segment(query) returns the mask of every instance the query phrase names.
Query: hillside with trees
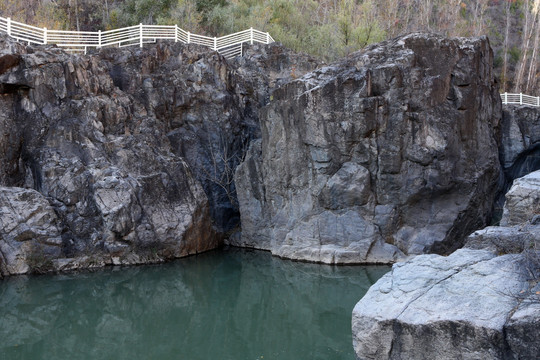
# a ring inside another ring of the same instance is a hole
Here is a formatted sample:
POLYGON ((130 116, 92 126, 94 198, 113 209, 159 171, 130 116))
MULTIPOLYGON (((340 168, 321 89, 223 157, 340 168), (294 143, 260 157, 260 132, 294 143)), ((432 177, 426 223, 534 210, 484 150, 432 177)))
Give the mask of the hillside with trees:
POLYGON ((194 0, 30 0, 22 2, 15 0, 1 0, 0 5, 0 15, 24 22, 53 29, 76 29, 81 30, 110 29, 142 23, 149 24, 177 24, 188 31, 215 36, 219 36, 238 31, 251 27, 270 32, 274 38, 293 50, 307 53, 327 61, 331 61, 376 42, 414 31, 428 31, 450 36, 489 36, 495 55, 495 68, 501 82, 501 91, 520 92, 536 95, 540 93, 538 62, 538 48, 540 44, 540 19, 539 14, 540 0, 194 0))

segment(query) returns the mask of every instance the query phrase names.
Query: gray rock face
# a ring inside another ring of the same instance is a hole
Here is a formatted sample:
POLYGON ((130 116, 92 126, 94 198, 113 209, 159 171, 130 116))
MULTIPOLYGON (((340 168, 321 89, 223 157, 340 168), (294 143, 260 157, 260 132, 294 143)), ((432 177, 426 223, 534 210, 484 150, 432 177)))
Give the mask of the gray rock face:
POLYGON ((48 201, 37 191, 29 189, 0 187, 0 274, 16 274, 25 273, 30 270, 39 271, 44 270, 52 258, 60 256, 62 243, 60 221, 48 201))
POLYGON ((533 171, 540 169, 540 157, 538 156, 540 151, 540 114, 537 107, 523 106, 505 105, 503 108, 503 114, 501 124, 501 147, 500 151, 503 168, 509 181, 523 176, 533 171))
POLYGON ((253 143, 235 175, 242 221, 242 237, 230 239, 232 244, 270 250, 281 257, 331 263, 365 263, 392 262, 407 255, 428 252, 447 253, 461 246, 464 236, 486 224, 497 188, 500 169, 495 130, 500 120, 500 101, 492 71, 492 55, 487 39, 446 39, 433 35, 413 34, 370 47, 366 51, 353 54, 343 62, 319 69, 280 87, 272 93, 270 103, 261 113, 262 141, 253 143))
POLYGON ((427 358, 448 359, 537 359, 540 352, 540 247, 540 217, 536 212, 535 198, 539 195, 538 171, 516 180, 507 196, 502 223, 508 226, 492 226, 476 231, 466 238, 466 249, 459 250, 446 258, 430 255, 419 256, 411 261, 394 265, 393 270, 374 285, 354 309, 352 325, 355 349, 358 359, 408 359, 427 358), (496 254, 512 254, 500 256, 496 254))
MULTIPOLYGON (((16 66, 2 69, 0 79, 5 93, 0 102, 3 107, 15 109, 4 116, 4 131, 15 133, 14 143, 18 145, 5 162, 4 185, 15 185, 37 190, 41 195, 31 192, 30 203, 36 198, 41 202, 34 215, 45 223, 30 226, 31 230, 24 242, 10 231, 2 237, 3 273, 8 274, 30 271, 46 271, 115 263, 129 264, 151 262, 188 255, 216 247, 219 243, 210 218, 208 200, 200 184, 193 176, 184 159, 174 154, 166 135, 165 126, 149 111, 153 105, 144 103, 115 85, 108 68, 96 57, 70 56, 56 49, 17 48, 7 42, 2 48, 3 56, 18 57, 16 66), (52 250, 42 244, 56 245, 52 250), (40 227, 49 228, 49 232, 40 231, 40 227), (39 245, 44 253, 36 250, 39 245)), ((21 196, 17 196, 18 221, 26 222, 26 209, 21 196)), ((20 227, 15 220, 3 215, 7 227, 20 227)), ((140 54, 141 61, 152 54, 140 54)))
POLYGON ((473 249, 488 249, 500 254, 519 253, 540 247, 540 217, 539 213, 540 189, 540 171, 536 171, 523 177, 516 179, 513 185, 506 195, 501 226, 492 226, 476 231, 467 237, 465 247, 473 249))
POLYGON ((500 129, 501 139, 499 151, 504 177, 501 178, 502 187, 495 204, 497 220, 501 218, 505 201, 505 195, 512 185, 514 180, 535 171, 540 169, 540 113, 537 107, 513 105, 504 105, 500 129))
POLYGON ((286 53, 280 45, 273 45, 257 56, 249 49, 246 58, 228 61, 205 48, 165 42, 143 48, 103 49, 87 56, 70 55, 53 46, 26 47, 2 36, 0 40, 0 176, 4 208, 17 207, 12 217, 7 209, 0 220, 4 227, 0 240, 0 268, 3 275, 33 271, 44 271, 119 264, 132 264, 160 261, 208 250, 218 246, 225 232, 236 226, 238 219, 233 173, 251 139, 259 136, 258 111, 266 102, 271 85, 291 77, 289 67, 300 61, 299 72, 310 70, 317 64, 286 53), (279 55, 289 58, 287 62, 270 63, 280 59, 279 55), (39 257, 39 266, 31 265, 39 257))
POLYGON ((354 348, 358 359, 416 359, 423 358, 456 359, 536 359, 540 351, 540 324, 537 320, 540 316, 540 298, 537 294, 538 285, 531 287, 527 262, 523 255, 510 255, 498 256, 486 250, 461 249, 446 258, 436 255, 420 255, 406 263, 395 264, 392 270, 377 282, 354 308, 352 324, 354 348))
POLYGON ((506 199, 503 211, 503 216, 501 222, 501 226, 507 226, 523 224, 525 223, 536 215, 540 214, 540 171, 535 171, 514 181, 512 187, 505 195, 506 199))
POLYGON ((490 226, 476 231, 467 237, 465 247, 472 249, 483 249, 492 251, 498 254, 505 254, 520 253, 528 248, 535 243, 540 244, 540 222, 536 222, 532 224, 528 223, 510 227, 498 226, 490 226))

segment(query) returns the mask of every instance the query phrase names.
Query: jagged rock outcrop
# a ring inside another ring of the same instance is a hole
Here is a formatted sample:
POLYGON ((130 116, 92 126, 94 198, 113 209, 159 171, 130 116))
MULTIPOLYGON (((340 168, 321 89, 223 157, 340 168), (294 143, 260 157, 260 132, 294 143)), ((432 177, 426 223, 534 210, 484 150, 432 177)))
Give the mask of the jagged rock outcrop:
POLYGON ((267 101, 271 86, 294 75, 288 67, 299 63, 297 72, 312 70, 316 63, 287 53, 279 44, 268 46, 262 56, 254 56, 255 49, 248 49, 246 58, 229 61, 206 48, 164 42, 142 48, 102 49, 87 56, 70 55, 53 46, 24 46, 2 35, 0 42, 0 177, 2 214, 8 214, 11 207, 18 209, 9 216, 2 216, 3 229, 0 235, 0 273, 5 274, 119 264, 145 263, 192 254, 217 247, 225 233, 238 223, 233 173, 251 139, 259 136, 258 111, 267 101), (24 199, 35 203, 24 205, 24 199))
POLYGON ((540 169, 540 112, 538 107, 510 105, 503 106, 503 114, 501 122, 501 145, 500 154, 504 172, 508 181, 510 182, 531 172, 540 169))
POLYGON ((501 220, 501 226, 508 226, 524 224, 534 216, 540 214, 540 171, 536 171, 515 180, 512 186, 505 196, 506 197, 506 201, 504 205, 503 216, 501 220))
POLYGON ((15 185, 37 190, 40 194, 24 189, 22 194, 12 194, 5 188, 6 205, 16 209, 13 221, 3 215, 3 221, 8 221, 1 237, 3 258, 0 268, 4 274, 93 266, 114 263, 139 263, 183 256, 217 247, 219 240, 212 226, 207 198, 200 184, 193 176, 184 159, 174 154, 167 138, 166 127, 149 112, 151 105, 139 102, 132 95, 116 86, 108 68, 96 57, 70 56, 56 49, 27 48, 5 40, 1 56, 18 57, 17 65, 1 70, 0 81, 3 85, 2 107, 12 110, 3 113, 4 131, 12 135, 11 154, 5 162, 4 185, 15 185), (25 209, 23 198, 30 202, 39 201, 40 208, 25 209), (19 237, 17 228, 28 226, 27 236, 19 237), (27 223, 33 217, 39 218, 41 222, 27 223), (50 233, 43 233, 40 228, 49 228, 50 233))
POLYGON ((486 224, 498 185, 500 167, 496 140, 501 111, 499 94, 492 70, 492 53, 487 39, 446 39, 435 35, 412 34, 372 46, 352 55, 342 62, 319 69, 280 87, 272 93, 270 104, 263 109, 261 118, 262 140, 252 143, 244 161, 238 168, 235 177, 242 219, 242 237, 231 238, 231 244, 266 249, 281 257, 329 263, 355 263, 392 262, 407 255, 429 252, 448 253, 461 246, 465 236, 486 224))
POLYGON ((503 208, 503 216, 500 223, 501 226, 490 226, 480 230, 476 231, 467 237, 465 247, 473 249, 488 249, 494 251, 499 254, 518 253, 531 250, 540 250, 540 171, 535 171, 514 181, 512 186, 506 194, 506 201, 503 208))
POLYGON ((540 316, 540 284, 530 282, 530 264, 525 256, 521 254, 498 256, 487 250, 460 249, 447 257, 435 255, 420 255, 406 263, 395 264, 392 270, 377 282, 354 308, 352 323, 354 348, 358 359, 417 359, 422 358, 457 359, 536 359, 540 351, 540 324, 537 320, 540 316))
POLYGON ((58 258, 61 252, 62 236, 60 222, 54 210, 45 197, 35 190, 11 187, 0 187, 0 274, 15 274, 24 273, 31 269, 37 271, 45 270, 51 258, 58 258))
POLYGON ((540 248, 540 216, 529 221, 519 225, 513 226, 490 226, 476 231, 467 237, 465 247, 472 249, 481 249, 493 251, 497 254, 517 254, 534 247, 535 242, 540 248))
POLYGON ((540 112, 537 107, 513 105, 504 105, 503 109, 500 130, 500 146, 499 150, 501 163, 503 171, 501 175, 501 188, 495 203, 495 213, 493 224, 501 219, 505 200, 505 195, 511 187, 514 180, 535 171, 540 169, 540 112))

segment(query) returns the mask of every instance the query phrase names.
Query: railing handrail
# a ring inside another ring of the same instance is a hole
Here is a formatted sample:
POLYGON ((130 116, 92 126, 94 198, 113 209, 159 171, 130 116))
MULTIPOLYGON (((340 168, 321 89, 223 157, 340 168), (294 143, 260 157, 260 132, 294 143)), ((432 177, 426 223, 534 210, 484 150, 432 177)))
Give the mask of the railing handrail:
POLYGON ((145 25, 141 24, 122 28, 103 31, 83 31, 55 30, 37 27, 14 21, 9 18, 0 17, 0 31, 19 41, 37 44, 54 44, 60 47, 66 47, 68 51, 82 52, 86 53, 87 48, 100 48, 106 46, 123 46, 138 45, 142 47, 144 43, 154 42, 159 39, 166 39, 187 44, 192 43, 208 47, 229 58, 243 55, 243 43, 253 44, 254 42, 266 44, 275 42, 268 32, 263 32, 252 28, 220 37, 212 37, 196 34, 186 31, 175 25, 145 25))
POLYGON ((521 93, 509 93, 505 92, 500 94, 501 98, 503 104, 507 104, 526 105, 540 107, 540 97, 531 96, 521 93))

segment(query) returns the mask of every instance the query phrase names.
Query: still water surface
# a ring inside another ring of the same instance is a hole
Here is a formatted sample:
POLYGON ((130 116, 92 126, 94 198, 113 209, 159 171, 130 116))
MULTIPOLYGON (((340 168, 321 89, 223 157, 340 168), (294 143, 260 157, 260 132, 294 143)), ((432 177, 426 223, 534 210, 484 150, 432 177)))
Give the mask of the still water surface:
POLYGON ((354 305, 374 282, 391 268, 384 266, 332 266, 300 263, 278 259, 265 252, 231 249, 212 252, 161 265, 106 269, 94 272, 62 275, 22 276, 0 280, 0 359, 136 359, 245 360, 354 359, 350 329, 351 313, 354 305))

